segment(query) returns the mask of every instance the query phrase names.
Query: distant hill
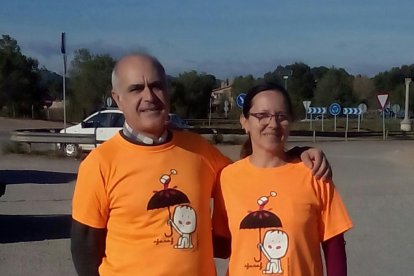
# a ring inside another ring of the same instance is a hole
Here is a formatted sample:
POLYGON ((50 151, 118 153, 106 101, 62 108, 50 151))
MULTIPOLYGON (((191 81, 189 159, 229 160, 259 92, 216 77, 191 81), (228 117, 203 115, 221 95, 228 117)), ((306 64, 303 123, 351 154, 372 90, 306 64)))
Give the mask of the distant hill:
POLYGON ((45 68, 41 68, 39 71, 40 76, 41 80, 41 85, 46 87, 47 90, 52 99, 57 100, 62 100, 63 96, 62 92, 63 88, 63 81, 62 76, 54 72, 50 71, 45 68))

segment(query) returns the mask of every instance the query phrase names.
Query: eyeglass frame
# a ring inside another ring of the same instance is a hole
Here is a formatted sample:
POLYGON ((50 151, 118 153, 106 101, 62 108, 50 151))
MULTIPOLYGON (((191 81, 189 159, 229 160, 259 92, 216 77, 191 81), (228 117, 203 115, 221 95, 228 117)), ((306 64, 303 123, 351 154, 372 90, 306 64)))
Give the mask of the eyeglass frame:
POLYGON ((281 112, 276 113, 274 114, 267 112, 248 112, 249 116, 253 116, 254 117, 258 120, 259 124, 266 125, 270 123, 273 117, 275 117, 277 123, 289 123, 291 119, 289 115, 285 113, 281 112), (264 116, 259 116, 262 115, 264 116))

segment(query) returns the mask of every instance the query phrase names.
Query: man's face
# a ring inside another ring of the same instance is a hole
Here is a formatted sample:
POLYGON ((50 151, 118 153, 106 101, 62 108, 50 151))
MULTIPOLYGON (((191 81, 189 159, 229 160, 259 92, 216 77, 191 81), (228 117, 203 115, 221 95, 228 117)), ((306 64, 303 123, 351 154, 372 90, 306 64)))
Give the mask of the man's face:
POLYGON ((165 80, 160 74, 150 58, 139 56, 131 56, 123 59, 118 65, 116 87, 113 87, 112 96, 117 103, 119 108, 124 113, 126 121, 134 131, 153 137, 159 137, 165 130, 169 112, 169 102, 165 80))

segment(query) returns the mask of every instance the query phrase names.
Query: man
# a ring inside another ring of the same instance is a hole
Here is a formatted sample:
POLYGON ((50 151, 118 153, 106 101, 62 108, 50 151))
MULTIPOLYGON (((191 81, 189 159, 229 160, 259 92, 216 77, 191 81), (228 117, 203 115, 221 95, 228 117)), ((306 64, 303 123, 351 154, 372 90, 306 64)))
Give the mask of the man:
MULTIPOLYGON (((157 59, 147 55, 129 55, 117 62, 112 75, 112 96, 125 116, 125 125, 122 131, 90 153, 80 166, 73 201, 72 243, 71 247, 74 264, 79 275, 215 275, 213 255, 210 213, 210 199, 216 193, 216 181, 222 168, 232 162, 199 135, 189 132, 168 130, 169 98, 167 92, 167 83, 164 69, 157 59)), ((308 164, 313 156, 319 161, 311 165, 316 172, 321 162, 323 162, 320 174, 329 174, 328 165, 320 151, 314 150, 311 157, 306 155, 308 164)))

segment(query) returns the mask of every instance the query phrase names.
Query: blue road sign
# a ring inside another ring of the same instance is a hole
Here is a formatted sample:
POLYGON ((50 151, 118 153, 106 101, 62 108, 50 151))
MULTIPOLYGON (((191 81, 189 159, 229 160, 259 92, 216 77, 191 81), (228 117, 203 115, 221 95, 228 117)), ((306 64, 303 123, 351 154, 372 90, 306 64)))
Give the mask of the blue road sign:
POLYGON ((239 108, 243 108, 244 100, 244 99, 246 95, 245 93, 241 93, 237 96, 236 101, 236 103, 239 108))
POLYGON ((341 106, 337 103, 332 103, 329 107, 329 113, 334 116, 336 116, 340 114, 341 112, 341 106))

